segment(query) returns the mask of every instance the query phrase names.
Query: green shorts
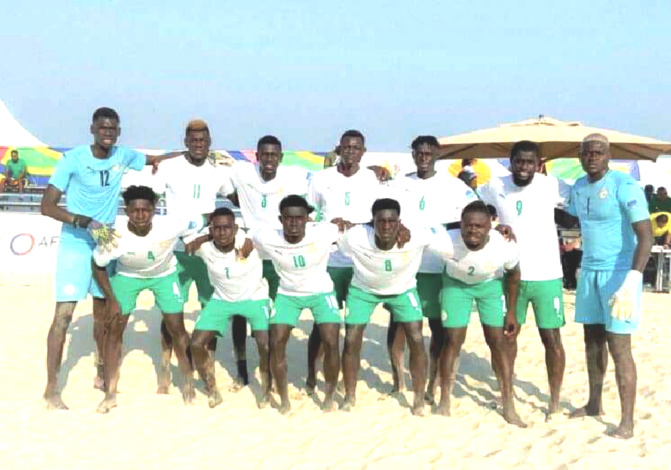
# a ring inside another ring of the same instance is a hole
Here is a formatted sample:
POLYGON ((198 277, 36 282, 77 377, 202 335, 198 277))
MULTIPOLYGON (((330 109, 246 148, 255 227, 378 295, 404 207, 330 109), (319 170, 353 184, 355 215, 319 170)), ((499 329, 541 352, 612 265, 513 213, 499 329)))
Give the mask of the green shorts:
POLYGON ((330 293, 318 294, 303 296, 290 296, 278 293, 274 302, 274 306, 271 312, 270 324, 281 324, 290 325, 294 327, 298 324, 299 317, 303 309, 310 309, 316 324, 331 323, 341 323, 341 317, 334 291, 330 293))
POLYGON ((417 292, 421 304, 424 317, 439 320, 441 317, 441 307, 440 298, 443 285, 442 274, 438 273, 418 273, 416 277, 417 281, 417 292))
POLYGON ((327 271, 332 280, 334 285, 334 289, 339 308, 343 307, 346 300, 353 273, 353 267, 328 267, 327 271))
POLYGON ((183 312, 184 301, 180 291, 176 272, 166 276, 154 278, 137 278, 126 276, 119 274, 113 275, 110 279, 110 283, 114 293, 121 307, 121 313, 128 316, 136 307, 136 302, 139 295, 143 290, 149 290, 154 294, 155 302, 163 314, 178 314, 183 312))
POLYGON ((401 294, 391 295, 378 295, 366 292, 354 286, 350 286, 347 298, 347 305, 345 311, 345 324, 359 325, 368 324, 375 309, 379 304, 383 303, 391 311, 394 321, 401 323, 419 321, 423 320, 422 308, 416 288, 413 288, 401 294))
POLYGON ((554 279, 556 280, 538 281, 521 281, 516 307, 517 322, 521 325, 525 324, 529 302, 533 307, 536 324, 540 329, 553 329, 560 328, 565 325, 563 298, 563 286, 562 279, 554 279))
POLYGON ((212 297, 214 290, 209 279, 206 265, 200 257, 187 255, 185 252, 174 252, 177 259, 177 271, 180 292, 184 302, 188 301, 191 286, 195 281, 198 295, 198 299, 203 309, 207 303, 212 297))
POLYGON ((475 301, 479 314, 481 323, 488 326, 497 327, 503 327, 505 314, 505 298, 503 286, 503 279, 497 279, 475 284, 467 284, 444 275, 444 286, 441 296, 441 316, 443 327, 448 328, 463 328, 468 326, 473 305, 475 301))
POLYGON ((271 260, 263 260, 262 264, 263 266, 263 271, 262 275, 267 281, 269 288, 269 297, 274 300, 277 294, 279 283, 279 277, 271 260))
POLYGON ((243 317, 250 323, 252 331, 268 331, 270 312, 270 302, 268 299, 258 300, 248 300, 233 302, 212 298, 207 304, 200 314, 195 325, 195 330, 210 331, 215 331, 220 335, 224 334, 232 316, 239 315, 243 317))

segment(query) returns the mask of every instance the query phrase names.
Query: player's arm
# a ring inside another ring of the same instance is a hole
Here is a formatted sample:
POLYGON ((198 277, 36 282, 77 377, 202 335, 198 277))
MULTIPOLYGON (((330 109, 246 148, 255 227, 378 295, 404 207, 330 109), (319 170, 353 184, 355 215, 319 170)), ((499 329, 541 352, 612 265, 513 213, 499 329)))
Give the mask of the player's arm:
POLYGON ((49 184, 43 195, 41 203, 41 214, 61 222, 78 227, 87 228, 92 219, 89 217, 71 213, 64 208, 57 205, 61 199, 63 192, 58 189, 54 186, 49 184))
POLYGON ((511 269, 505 271, 505 279, 507 298, 507 309, 504 330, 504 334, 508 339, 513 339, 518 335, 520 328, 516 316, 516 306, 519 290, 521 275, 519 264, 517 264, 511 269))
MULTIPOLYGON (((653 243, 652 231, 651 224, 649 219, 645 219, 637 222, 632 223, 632 227, 637 239, 637 243, 633 259, 632 270, 640 271, 642 273, 648 261, 653 243)), ((665 242, 666 244, 669 240, 669 235, 668 233, 665 242)))
POLYGON ((106 300, 106 321, 108 322, 120 314, 121 307, 112 289, 106 266, 99 266, 100 259, 96 260, 96 253, 91 261, 93 276, 95 280, 103 292, 106 300))
POLYGON ((153 166, 157 169, 159 164, 163 161, 172 158, 185 155, 185 151, 179 150, 181 151, 177 151, 169 152, 159 155, 152 155, 146 154, 146 166, 153 166))
POLYGON ((563 228, 574 228, 579 226, 579 218, 570 214, 565 210, 558 208, 554 208, 554 219, 556 224, 563 228))
POLYGON ((380 182, 388 181, 391 177, 390 172, 386 167, 375 165, 371 165, 373 166, 368 166, 367 168, 373 171, 380 182))

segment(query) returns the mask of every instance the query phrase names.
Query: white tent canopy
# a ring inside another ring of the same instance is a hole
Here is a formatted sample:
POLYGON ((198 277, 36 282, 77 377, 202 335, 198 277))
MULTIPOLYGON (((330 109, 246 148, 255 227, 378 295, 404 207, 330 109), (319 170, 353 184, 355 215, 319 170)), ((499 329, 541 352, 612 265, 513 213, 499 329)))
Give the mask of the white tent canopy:
POLYGON ((7 147, 40 147, 46 145, 28 131, 15 119, 2 100, 0 100, 0 146, 7 147))

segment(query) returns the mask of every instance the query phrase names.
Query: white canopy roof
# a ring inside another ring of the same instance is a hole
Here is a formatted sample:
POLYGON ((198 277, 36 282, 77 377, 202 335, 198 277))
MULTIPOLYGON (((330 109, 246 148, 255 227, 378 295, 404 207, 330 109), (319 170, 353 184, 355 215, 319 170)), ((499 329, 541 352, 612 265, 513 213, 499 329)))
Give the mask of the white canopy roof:
POLYGON ((47 146, 22 126, 14 117, 10 112, 2 100, 0 100, 0 146, 7 147, 37 147, 47 146))

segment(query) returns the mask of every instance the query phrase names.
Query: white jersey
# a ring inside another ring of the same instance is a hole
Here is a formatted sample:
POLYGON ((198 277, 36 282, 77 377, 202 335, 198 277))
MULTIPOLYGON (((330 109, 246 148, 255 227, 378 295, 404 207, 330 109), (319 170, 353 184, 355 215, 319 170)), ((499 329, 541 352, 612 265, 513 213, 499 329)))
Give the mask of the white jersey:
POLYGON ((500 223, 511 226, 516 236, 520 255, 521 279, 527 281, 542 281, 563 278, 563 273, 560 258, 558 237, 554 217, 554 208, 566 201, 571 187, 553 177, 537 173, 530 184, 524 187, 516 186, 511 175, 498 179, 493 179, 478 191, 483 201, 494 206, 497 210, 500 223))
POLYGON ((401 248, 396 245, 391 249, 386 251, 378 248, 375 243, 374 228, 367 224, 353 227, 347 231, 338 243, 344 254, 350 256, 353 261, 353 271, 352 286, 377 295, 396 295, 401 294, 416 286, 416 277, 422 258, 423 251, 427 249, 439 254, 444 259, 452 256, 453 252, 451 241, 443 228, 433 231, 422 229, 411 230, 411 240, 401 248))
POLYGON ((333 292, 333 283, 326 269, 331 247, 339 237, 338 227, 328 222, 308 223, 303 240, 295 244, 287 242, 284 238, 283 231, 269 228, 256 230, 251 233, 251 237, 261 256, 271 260, 280 279, 278 293, 290 296, 303 296, 333 292))
POLYGON ((246 228, 251 229, 265 227, 282 228, 279 219, 279 204, 284 197, 294 194, 306 197, 308 190, 309 172, 301 167, 282 165, 278 166, 275 178, 269 181, 264 181, 261 177, 258 166, 249 162, 238 161, 232 167, 232 181, 237 194, 244 223, 246 228))
MULTIPOLYGON (((465 206, 478 199, 476 193, 459 179, 445 171, 435 173, 432 177, 425 179, 419 178, 416 172, 397 179, 393 186, 399 190, 401 206, 401 219, 406 226, 414 226, 430 228, 443 224, 459 222, 461 218, 461 213, 465 206)), ((445 267, 442 258, 425 251, 419 271, 425 273, 441 273, 445 267)))
POLYGON ((216 209, 216 199, 218 194, 225 197, 234 192, 231 176, 231 167, 216 165, 207 160, 200 166, 193 165, 184 157, 176 157, 162 162, 156 175, 165 187, 166 207, 168 215, 186 214, 193 219, 195 215, 210 214, 216 209))
MULTIPOLYGON (((372 220, 371 208, 375 200, 384 196, 387 192, 385 186, 380 184, 373 170, 361 167, 354 175, 347 177, 340 173, 336 167, 330 167, 314 174, 310 183, 308 193, 308 202, 321 212, 322 220, 329 222, 335 218, 341 218, 355 224, 365 223, 372 220)), ((331 254, 328 265, 335 267, 345 267, 352 266, 352 261, 339 250, 331 254)))
POLYGON ((201 221, 186 221, 180 218, 165 216, 155 216, 152 222, 152 228, 146 236, 141 237, 129 231, 127 223, 119 224, 117 230, 121 236, 117 240, 118 246, 110 251, 101 251, 99 247, 94 250, 93 257, 96 264, 101 267, 107 266, 112 260, 117 260, 116 269, 117 273, 125 276, 137 278, 155 278, 169 275, 175 271, 177 262, 173 252, 174 252, 179 237, 193 236, 202 226, 201 221))
POLYGON ((500 233, 492 229, 489 234, 489 240, 481 250, 471 251, 464 243, 460 229, 455 229, 448 232, 454 246, 454 256, 446 261, 446 274, 450 277, 468 284, 476 284, 503 277, 505 272, 514 268, 518 263, 519 257, 516 242, 507 241, 500 233))
POLYGON ((248 300, 260 300, 267 299, 269 290, 267 282, 262 276, 262 262, 257 250, 253 250, 247 258, 236 257, 235 248, 226 254, 215 247, 213 240, 205 243, 194 253, 202 259, 206 265, 210 282, 214 288, 213 298, 226 301, 233 302, 248 300))

